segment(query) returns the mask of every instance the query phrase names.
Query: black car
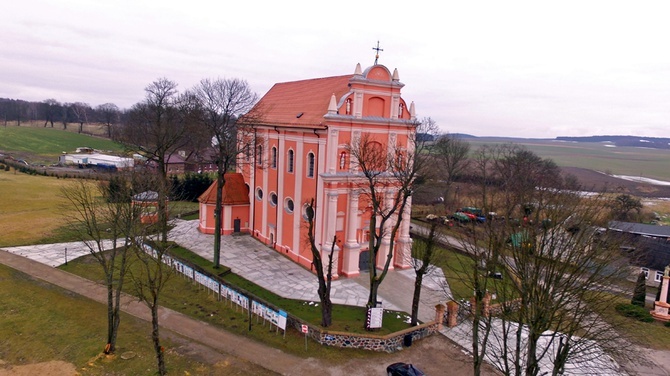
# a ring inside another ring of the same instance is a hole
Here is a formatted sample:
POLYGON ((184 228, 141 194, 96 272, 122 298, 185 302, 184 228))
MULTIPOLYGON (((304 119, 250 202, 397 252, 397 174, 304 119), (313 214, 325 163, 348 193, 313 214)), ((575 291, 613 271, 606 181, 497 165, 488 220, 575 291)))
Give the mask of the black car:
POLYGON ((424 376, 426 375, 423 371, 416 367, 411 364, 399 362, 389 365, 386 370, 387 370, 388 376, 424 376))

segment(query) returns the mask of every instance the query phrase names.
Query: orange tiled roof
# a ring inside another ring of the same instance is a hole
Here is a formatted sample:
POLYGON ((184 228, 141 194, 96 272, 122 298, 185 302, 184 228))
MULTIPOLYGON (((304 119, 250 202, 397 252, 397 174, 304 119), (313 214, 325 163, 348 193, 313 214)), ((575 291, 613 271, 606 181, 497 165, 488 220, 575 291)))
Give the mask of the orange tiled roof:
MULTIPOLYGON (((243 175, 239 173, 225 173, 225 184, 223 188, 222 196, 224 205, 234 205, 249 204, 248 189, 244 181, 243 175)), ((216 204, 216 180, 198 199, 200 203, 211 204, 216 204)))
POLYGON ((318 126, 323 122, 323 116, 327 114, 331 96, 335 94, 337 101, 350 90, 348 84, 353 75, 338 76, 280 83, 275 84, 261 99, 254 109, 262 119, 261 123, 272 125, 293 126, 299 127, 318 126), (302 113, 300 117, 296 116, 302 113))

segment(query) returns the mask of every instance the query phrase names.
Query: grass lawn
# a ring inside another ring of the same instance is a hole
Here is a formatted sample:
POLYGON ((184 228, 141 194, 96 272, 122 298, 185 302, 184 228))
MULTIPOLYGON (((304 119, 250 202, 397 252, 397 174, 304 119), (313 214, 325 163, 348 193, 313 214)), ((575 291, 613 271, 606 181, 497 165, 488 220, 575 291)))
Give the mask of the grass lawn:
MULTIPOLYGON (((613 303, 603 317, 619 331, 623 333, 628 338, 637 344, 644 347, 648 347, 659 350, 670 350, 670 327, 664 326, 664 323, 654 320, 653 322, 647 323, 625 317, 618 313, 613 307, 618 303, 630 304, 630 299, 612 295, 613 303)), ((653 306, 647 306, 647 310, 652 310, 653 306)))
MULTIPOLYGON (((119 334, 117 355, 112 357, 99 356, 106 342, 106 306, 49 284, 44 283, 0 264, 0 295, 2 318, 0 322, 0 359, 12 365, 21 365, 56 360, 61 360, 74 364, 80 375, 133 375, 154 374, 156 367, 150 336, 150 324, 132 316, 123 314, 119 334), (122 360, 118 355, 131 351, 137 355, 130 360, 122 360)), ((190 357, 179 354, 178 349, 183 340, 173 336, 163 341, 166 348, 168 371, 175 375, 197 374, 202 375, 232 375, 267 374, 266 370, 239 360, 227 361, 215 366, 199 362, 190 357)))
MULTIPOLYGON (((65 225, 65 216, 75 213, 67 200, 61 196, 61 188, 75 183, 75 179, 60 179, 38 175, 32 175, 0 169, 0 247, 16 246, 21 245, 67 242, 78 240, 75 233, 65 225)), ((198 209, 198 203, 178 201, 170 201, 170 215, 175 215, 191 212, 198 209)), ((95 184, 95 180, 90 183, 95 184)))
POLYGON ((38 156, 39 160, 30 160, 27 162, 34 163, 50 164, 56 163, 59 155, 64 151, 72 154, 77 148, 85 146, 104 151, 110 151, 116 153, 123 152, 123 146, 108 139, 102 138, 50 128, 28 127, 21 127, 0 127, 0 149, 6 152, 27 153, 38 156))
MULTIPOLYGON (((252 330, 250 332, 248 314, 236 305, 226 301, 218 301, 216 295, 210 291, 178 274, 174 274, 161 297, 161 305, 237 334, 253 338, 268 345, 299 356, 327 359, 337 361, 355 357, 375 356, 370 352, 361 350, 345 349, 314 345, 305 350, 303 335, 290 327, 284 336, 273 327, 254 316, 251 323, 252 330)), ((257 297, 264 299, 270 303, 307 321, 316 326, 320 325, 320 308, 307 302, 281 298, 233 274, 227 274, 224 280, 246 290, 257 297)), ((349 330, 353 332, 365 333, 364 328, 365 309, 359 307, 335 306, 333 312, 333 327, 328 329, 336 331, 349 330)), ((99 265, 89 256, 85 256, 58 267, 64 270, 98 282, 102 280, 102 273, 99 265)), ((384 315, 384 329, 373 334, 382 335, 410 327, 390 311, 384 315)), ((205 269, 211 269, 210 262, 203 259, 198 260, 199 256, 191 254, 190 259, 205 269)), ((126 291, 131 292, 130 284, 126 284, 126 291)), ((176 252, 182 254, 189 251, 182 250, 176 252)), ((219 274, 223 269, 217 269, 219 274)))
POLYGON ((0 169, 0 228, 0 246, 12 246, 39 243, 41 239, 51 239, 58 232, 58 228, 63 226, 63 216, 68 214, 72 210, 67 207, 67 201, 59 195, 61 188, 72 181, 65 179, 57 179, 53 177, 30 175, 13 171, 5 171, 0 169))

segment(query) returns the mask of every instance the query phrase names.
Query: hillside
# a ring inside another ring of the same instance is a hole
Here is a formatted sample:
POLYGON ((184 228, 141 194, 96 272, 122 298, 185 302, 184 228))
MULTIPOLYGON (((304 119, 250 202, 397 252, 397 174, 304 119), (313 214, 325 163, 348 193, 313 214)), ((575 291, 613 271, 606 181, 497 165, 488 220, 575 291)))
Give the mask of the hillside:
MULTIPOLYGON (((670 197, 670 188, 666 186, 631 181, 617 178, 611 175, 618 175, 659 180, 670 183, 670 149, 666 148, 640 147, 651 143, 638 142, 644 138, 633 136, 610 136, 608 142, 604 141, 606 136, 583 137, 579 140, 553 139, 510 138, 500 137, 478 137, 465 135, 461 138, 471 144, 473 154, 480 147, 484 145, 507 144, 511 143, 521 145, 527 148, 543 158, 550 158, 565 171, 577 176, 584 186, 596 189, 602 189, 606 187, 610 190, 620 189, 621 191, 645 197, 670 197), (622 146, 629 143, 638 140, 636 146, 622 146), (620 145, 615 144, 612 140, 618 141, 620 145)), ((655 144, 659 144, 660 140, 670 140, 657 138, 655 144)))
POLYGON ((123 153, 123 146, 108 139, 51 128, 7 126, 9 127, 0 127, 0 153, 12 155, 16 159, 23 159, 32 164, 49 164, 56 163, 61 152, 73 152, 78 147, 88 147, 113 153, 123 153))
POLYGON ((661 138, 632 136, 619 136, 606 135, 602 136, 576 137, 558 137, 555 139, 561 141, 576 142, 599 143, 608 143, 620 147, 638 147, 662 149, 670 149, 670 138, 661 138))

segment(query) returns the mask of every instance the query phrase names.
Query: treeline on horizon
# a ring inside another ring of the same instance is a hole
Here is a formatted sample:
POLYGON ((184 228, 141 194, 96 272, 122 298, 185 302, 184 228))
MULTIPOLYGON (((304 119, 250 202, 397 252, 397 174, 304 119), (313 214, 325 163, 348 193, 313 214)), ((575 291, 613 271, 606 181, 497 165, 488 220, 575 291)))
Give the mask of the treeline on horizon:
POLYGON ((93 107, 87 103, 81 102, 60 102, 52 98, 38 102, 16 99, 0 98, 0 121, 5 125, 9 122, 15 123, 20 126, 22 123, 31 122, 43 122, 45 127, 50 126, 51 128, 55 124, 62 124, 66 129, 68 124, 76 123, 82 125, 86 123, 100 123, 109 126, 122 122, 126 111, 121 109, 116 105, 112 103, 106 103, 93 107))

